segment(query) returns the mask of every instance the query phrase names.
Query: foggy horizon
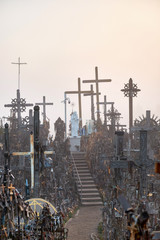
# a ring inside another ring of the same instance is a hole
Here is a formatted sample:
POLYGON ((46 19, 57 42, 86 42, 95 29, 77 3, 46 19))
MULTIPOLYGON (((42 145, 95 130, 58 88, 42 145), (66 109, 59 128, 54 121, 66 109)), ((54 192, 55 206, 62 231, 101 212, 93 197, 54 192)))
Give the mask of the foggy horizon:
MULTIPOLYGON (((18 88, 18 66, 10 63, 18 61, 18 57, 27 64, 21 66, 21 80, 20 85, 21 97, 26 99, 26 103, 31 103, 42 102, 44 95, 47 102, 53 102, 54 106, 46 106, 46 112, 51 124, 51 134, 53 134, 54 126, 55 121, 60 117, 64 120, 64 104, 62 103, 65 91, 73 91, 78 89, 78 76, 83 80, 95 79, 95 66, 98 66, 99 78, 106 79, 112 79, 111 83, 99 83, 100 101, 104 101, 104 95, 107 95, 107 101, 115 102, 114 106, 121 114, 120 124, 126 124, 128 129, 128 99, 121 90, 131 77, 136 85, 141 90, 133 100, 133 114, 134 120, 140 116, 145 115, 147 110, 151 110, 151 116, 154 115, 160 118, 160 104, 159 100, 160 76, 160 70, 159 66, 160 58, 160 2, 157 0, 126 1, 128 0, 101 0, 75 1, 71 0, 67 1, 61 0, 30 1, 18 0, 13 1, 9 0, 5 1, 0 1, 0 24, 1 30, 0 49, 1 53, 0 58, 1 93, 0 102, 1 113, 0 118, 10 116, 10 109, 3 106, 10 103, 16 96, 16 91, 18 88)), ((90 97, 82 97, 82 113, 83 125, 91 117, 90 108, 90 97)), ((78 111, 78 96, 68 95, 72 104, 67 104, 67 120, 69 123, 71 111, 78 111)), ((81 89, 86 90, 90 90, 90 84, 85 84, 81 83, 81 89)), ((101 117, 103 120, 103 107, 100 106, 101 117)), ((28 115, 29 108, 28 107, 24 116, 28 115)), ((94 103, 96 107, 96 98, 94 98, 94 103)), ((43 110, 41 106, 40 115, 43 110)), ((93 86, 95 92, 95 84, 93 86)))

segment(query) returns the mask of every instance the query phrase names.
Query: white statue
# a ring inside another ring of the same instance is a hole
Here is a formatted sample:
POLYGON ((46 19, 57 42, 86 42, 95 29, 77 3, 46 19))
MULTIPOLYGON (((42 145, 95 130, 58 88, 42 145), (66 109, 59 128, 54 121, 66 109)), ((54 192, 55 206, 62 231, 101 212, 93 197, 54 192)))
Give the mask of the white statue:
POLYGON ((88 120, 86 121, 87 135, 88 135, 94 132, 94 121, 92 120, 88 120))
POLYGON ((79 121, 78 117, 77 112, 73 112, 71 115, 71 136, 73 137, 77 137, 78 135, 79 125, 79 121))

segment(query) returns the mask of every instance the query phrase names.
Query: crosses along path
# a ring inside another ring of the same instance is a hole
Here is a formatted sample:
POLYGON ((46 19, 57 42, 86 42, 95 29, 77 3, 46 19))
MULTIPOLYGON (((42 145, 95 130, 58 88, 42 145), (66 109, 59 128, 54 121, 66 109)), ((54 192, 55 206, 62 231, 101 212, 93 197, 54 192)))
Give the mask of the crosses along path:
POLYGON ((91 240, 91 235, 92 233, 97 234, 97 229, 98 225, 101 221, 101 210, 102 206, 89 206, 85 207, 80 207, 80 208, 76 215, 66 223, 65 227, 68 228, 69 232, 67 240, 91 240))

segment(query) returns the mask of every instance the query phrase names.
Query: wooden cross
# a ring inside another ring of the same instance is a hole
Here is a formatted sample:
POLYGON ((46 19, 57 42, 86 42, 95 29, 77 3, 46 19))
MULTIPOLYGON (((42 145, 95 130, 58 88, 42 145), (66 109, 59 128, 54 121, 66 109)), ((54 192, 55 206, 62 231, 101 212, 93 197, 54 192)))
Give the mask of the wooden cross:
POLYGON ((0 187, 1 189, 2 187, 2 191, 4 194, 5 190, 6 185, 5 187, 3 183, 0 187))
MULTIPOLYGON (((31 187, 33 190, 34 186, 34 139, 33 134, 31 131, 30 138, 30 151, 28 152, 12 152, 12 156, 30 156, 31 160, 31 187)), ((46 151, 45 150, 44 155, 49 155, 55 153, 52 151, 46 151)))
POLYGON ((99 83, 102 82, 111 82, 111 79, 98 79, 98 67, 95 67, 95 80, 83 80, 83 83, 96 83, 96 91, 97 105, 97 120, 98 122, 100 118, 99 103, 99 83))
MULTIPOLYGON (((88 93, 89 94, 84 94, 84 96, 91 96, 91 118, 94 122, 95 121, 94 110, 94 95, 96 95, 96 92, 95 94, 93 90, 93 86, 91 83, 90 88, 91 93, 90 94, 88 93)), ((100 92, 99 95, 101 94, 100 92)))
POLYGON ((81 98, 81 94, 86 94, 84 93, 89 94, 91 94, 91 91, 82 91, 81 88, 81 82, 79 77, 78 79, 78 91, 66 91, 65 94, 78 94, 79 108, 79 128, 82 128, 82 109, 81 98))
POLYGON ((20 56, 18 59, 18 63, 12 62, 12 64, 17 64, 18 66, 18 88, 20 91, 20 66, 28 63, 24 63, 20 62, 20 56))
POLYGON ((26 107, 33 106, 33 104, 27 103, 26 104, 26 100, 22 98, 20 98, 20 91, 18 88, 17 93, 17 98, 13 99, 12 100, 11 104, 5 104, 4 107, 11 107, 13 111, 13 112, 17 112, 18 114, 18 127, 20 127, 21 123, 21 112, 24 112, 26 109, 26 107))
POLYGON ((112 104, 113 106, 114 102, 107 102, 107 98, 105 94, 104 96, 104 102, 99 102, 99 104, 103 104, 104 106, 104 124, 107 125, 107 105, 112 104))
POLYGON ((131 128, 133 125, 133 97, 137 96, 137 94, 140 90, 141 92, 141 90, 137 88, 137 84, 134 84, 132 79, 130 77, 129 81, 130 82, 124 85, 124 89, 121 89, 122 92, 124 92, 124 96, 129 97, 129 132, 131 136, 131 128))
POLYGON ((12 182, 8 188, 10 193, 10 199, 12 202, 13 190, 15 190, 15 187, 13 187, 12 182))
POLYGON ((43 97, 43 103, 36 103, 36 105, 43 105, 43 125, 46 121, 46 106, 49 105, 53 105, 53 103, 46 103, 46 100, 44 95, 43 97))

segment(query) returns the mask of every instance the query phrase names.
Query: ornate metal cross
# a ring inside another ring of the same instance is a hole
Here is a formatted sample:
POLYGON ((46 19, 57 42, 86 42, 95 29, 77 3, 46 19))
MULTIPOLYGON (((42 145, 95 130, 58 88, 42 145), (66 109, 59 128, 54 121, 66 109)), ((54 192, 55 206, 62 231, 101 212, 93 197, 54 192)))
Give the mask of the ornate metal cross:
POLYGON ((129 81, 130 82, 124 85, 124 89, 120 90, 123 92, 124 92, 124 96, 127 97, 129 97, 129 132, 131 135, 131 128, 133 125, 133 97, 137 96, 137 93, 142 90, 138 89, 137 84, 134 84, 132 79, 130 77, 129 81))
POLYGON ((8 107, 12 108, 13 112, 17 112, 18 114, 18 127, 20 127, 21 123, 21 112, 24 112, 26 109, 26 107, 33 106, 33 104, 27 103, 26 104, 26 100, 24 98, 20 98, 20 91, 18 88, 17 93, 17 98, 13 99, 12 98, 11 104, 5 104, 4 107, 8 107))

